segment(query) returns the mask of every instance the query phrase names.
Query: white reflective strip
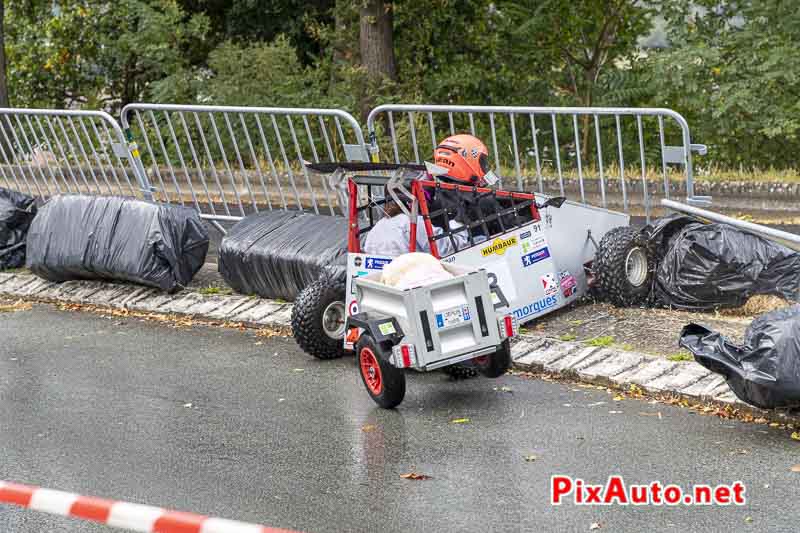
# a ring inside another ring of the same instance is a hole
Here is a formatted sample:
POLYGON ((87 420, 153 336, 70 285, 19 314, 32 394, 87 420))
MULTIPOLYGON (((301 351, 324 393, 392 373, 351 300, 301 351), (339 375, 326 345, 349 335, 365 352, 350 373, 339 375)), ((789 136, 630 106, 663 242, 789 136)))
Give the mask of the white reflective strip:
POLYGON ((34 510, 61 515, 67 516, 71 507, 78 498, 77 494, 47 489, 37 489, 32 496, 29 508, 34 510))
POLYGON ((150 533, 153 529, 155 521, 165 513, 164 509, 155 507, 121 502, 114 504, 111 508, 109 517, 106 523, 111 526, 137 531, 150 533))
POLYGON ((260 526, 233 521, 216 518, 209 518, 201 525, 200 533, 262 533, 263 529, 262 526, 260 526))
POLYGON ((6 487, 7 483, 3 481, 0 481, 0 490, 4 489, 6 487))

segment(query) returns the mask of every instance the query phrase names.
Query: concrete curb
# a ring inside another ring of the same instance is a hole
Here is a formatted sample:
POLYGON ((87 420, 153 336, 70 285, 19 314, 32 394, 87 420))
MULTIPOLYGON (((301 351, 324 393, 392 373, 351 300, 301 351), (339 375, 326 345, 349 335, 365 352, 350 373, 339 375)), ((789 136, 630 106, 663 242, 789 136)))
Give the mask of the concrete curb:
MULTIPOLYGON (((595 347, 524 333, 511 349, 516 370, 550 373, 589 383, 627 390, 633 385, 652 395, 671 395, 695 402, 712 403, 750 413, 754 416, 783 423, 792 422, 800 419, 782 412, 761 410, 739 401, 722 378, 694 362, 674 362, 651 355, 595 347)), ((137 285, 92 281, 48 282, 32 274, 14 273, 0 273, 0 295, 47 302, 82 304, 151 313, 174 314, 216 321, 239 323, 253 327, 290 327, 292 304, 239 295, 206 295, 186 290, 172 295, 137 285)))
POLYGON ((562 341, 524 332, 520 339, 512 348, 513 365, 516 370, 540 372, 567 377, 586 383, 604 386, 626 391, 634 385, 649 395, 677 397, 691 402, 727 406, 753 416, 784 424, 800 422, 800 417, 780 411, 766 411, 747 404, 738 399, 721 376, 712 372, 695 362, 675 362, 651 355, 604 348, 588 347, 579 343, 562 341))

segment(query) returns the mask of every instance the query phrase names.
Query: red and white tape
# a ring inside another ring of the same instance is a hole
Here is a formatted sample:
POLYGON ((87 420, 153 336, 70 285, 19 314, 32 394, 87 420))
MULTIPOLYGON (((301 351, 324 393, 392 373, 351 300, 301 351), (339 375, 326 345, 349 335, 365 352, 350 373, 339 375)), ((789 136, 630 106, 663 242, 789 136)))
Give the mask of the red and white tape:
POLYGON ((90 497, 54 490, 0 481, 0 503, 13 504, 42 512, 98 522, 114 527, 148 533, 291 533, 287 530, 270 528, 258 525, 203 516, 191 513, 172 511, 150 506, 90 497))

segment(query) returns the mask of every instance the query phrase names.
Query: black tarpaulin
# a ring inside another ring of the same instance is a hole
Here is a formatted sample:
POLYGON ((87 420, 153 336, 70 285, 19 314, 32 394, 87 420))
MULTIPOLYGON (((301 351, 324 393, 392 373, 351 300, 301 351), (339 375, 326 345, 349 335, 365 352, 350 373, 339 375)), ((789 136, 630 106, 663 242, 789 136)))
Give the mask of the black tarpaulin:
POLYGON ((656 223, 652 239, 662 251, 655 278, 654 294, 657 301, 663 305, 690 310, 705 310, 722 307, 735 307, 743 305, 750 296, 757 294, 773 294, 795 302, 800 294, 800 254, 784 246, 726 224, 704 224, 687 217, 670 217, 667 221, 656 223), (664 232, 667 227, 672 231, 664 232))
POLYGON ((234 226, 223 239, 219 252, 219 271, 227 283, 239 293, 254 294, 267 298, 278 298, 291 301, 310 283, 318 279, 322 274, 339 275, 346 270, 347 220, 341 217, 286 211, 273 211, 248 216, 234 226))
POLYGON ((767 313, 754 320, 746 330, 743 345, 737 345, 719 334, 697 324, 689 324, 682 330, 680 345, 693 353, 697 362, 712 371, 722 375, 738 398, 760 408, 800 407, 800 304, 767 313))
POLYGON ((196 210, 187 207, 164 205, 127 198, 77 195, 55 196, 43 206, 30 228, 27 244, 28 251, 27 266, 36 274, 51 281, 63 281, 77 279, 98 279, 128 281, 174 292, 187 285, 204 263, 209 243, 208 233, 196 210))
POLYGON ((25 263, 26 245, 26 239, 29 227, 37 212, 37 208, 33 197, 11 190, 0 188, 0 270, 22 267, 25 263))

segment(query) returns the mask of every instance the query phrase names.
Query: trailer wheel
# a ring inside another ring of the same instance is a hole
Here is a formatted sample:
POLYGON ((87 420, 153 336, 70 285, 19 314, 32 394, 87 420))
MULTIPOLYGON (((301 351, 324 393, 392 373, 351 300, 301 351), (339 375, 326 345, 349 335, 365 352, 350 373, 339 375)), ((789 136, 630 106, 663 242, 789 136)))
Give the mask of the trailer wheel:
POLYGON ((634 306, 645 302, 650 293, 654 268, 652 253, 644 236, 637 230, 628 226, 611 229, 601 240, 594 263, 595 274, 598 282, 597 287, 600 297, 617 306, 634 306))
POLYGON ((291 321, 293 335, 297 343, 306 353, 320 359, 332 359, 340 357, 344 354, 343 341, 345 332, 346 310, 344 301, 345 297, 345 284, 340 280, 328 276, 324 276, 306 287, 299 295, 294 304, 291 321))
POLYGON ((362 334, 356 346, 356 355, 362 380, 369 395, 380 407, 387 409, 393 408, 400 404, 404 398, 406 390, 406 380, 404 371, 393 366, 384 356, 384 351, 369 334, 362 334))
POLYGON ((511 355, 510 340, 506 338, 493 354, 485 356, 486 360, 484 364, 479 364, 479 369, 482 375, 489 378, 497 378, 505 374, 511 366, 511 355))

